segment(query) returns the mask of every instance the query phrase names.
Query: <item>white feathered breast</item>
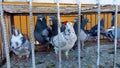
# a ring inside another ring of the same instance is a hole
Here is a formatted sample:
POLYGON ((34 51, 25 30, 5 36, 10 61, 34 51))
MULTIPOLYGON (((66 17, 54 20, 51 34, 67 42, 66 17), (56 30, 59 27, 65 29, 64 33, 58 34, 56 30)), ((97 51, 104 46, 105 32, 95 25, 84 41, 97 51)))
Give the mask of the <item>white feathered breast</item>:
POLYGON ((80 40, 82 41, 86 41, 88 36, 81 28, 80 35, 80 40))
POLYGON ((14 47, 16 50, 16 48, 21 46, 22 42, 21 37, 24 37, 22 36, 24 35, 20 34, 17 36, 12 35, 11 42, 11 47, 14 47), (18 43, 18 45, 15 44, 18 43))

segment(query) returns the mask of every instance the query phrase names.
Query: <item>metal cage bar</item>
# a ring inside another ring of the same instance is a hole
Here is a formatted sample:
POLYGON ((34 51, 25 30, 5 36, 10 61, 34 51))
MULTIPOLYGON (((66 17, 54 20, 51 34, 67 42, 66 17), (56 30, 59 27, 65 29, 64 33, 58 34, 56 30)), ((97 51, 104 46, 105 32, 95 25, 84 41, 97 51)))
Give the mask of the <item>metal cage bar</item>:
MULTIPOLYGON (((57 8, 57 13, 58 25, 58 45, 61 45, 60 44, 59 42, 60 36, 59 37, 60 32, 60 24, 61 26, 60 19, 60 9, 59 0, 56 0, 57 8)), ((59 46, 59 68, 62 68, 62 64, 61 53, 61 47, 59 46)))
POLYGON ((101 16, 100 10, 101 12, 100 5, 100 0, 97 0, 98 4, 98 34, 97 32, 98 37, 97 44, 98 48, 97 49, 97 68, 99 68, 100 62, 100 14, 101 16))
POLYGON ((115 28, 115 32, 114 45, 114 68, 116 68, 116 63, 117 51, 117 20, 118 10, 118 6, 116 2, 116 0, 115 1, 115 25, 114 23, 115 28))
POLYGON ((33 17, 32 10, 32 0, 30 0, 29 3, 29 8, 30 20, 30 38, 32 50, 32 64, 33 68, 37 68, 35 66, 35 57, 34 53, 35 55, 34 50, 35 52, 34 48, 35 50, 34 45, 34 39, 33 26, 32 27, 33 23, 32 25, 33 21, 32 22, 33 18, 31 17, 33 17))
POLYGON ((0 14, 1 18, 1 22, 3 31, 2 31, 4 35, 3 36, 3 41, 5 42, 3 42, 5 45, 5 51, 7 62, 7 68, 10 68, 10 59, 8 46, 7 37, 6 26, 4 21, 3 12, 2 4, 2 0, 0 0, 0 10, 1 16, 0 14))
POLYGON ((80 59, 81 55, 81 50, 80 37, 80 28, 81 22, 80 24, 81 20, 81 0, 77 0, 78 2, 77 1, 78 11, 78 39, 77 43, 78 47, 78 68, 81 68, 81 57, 80 59))

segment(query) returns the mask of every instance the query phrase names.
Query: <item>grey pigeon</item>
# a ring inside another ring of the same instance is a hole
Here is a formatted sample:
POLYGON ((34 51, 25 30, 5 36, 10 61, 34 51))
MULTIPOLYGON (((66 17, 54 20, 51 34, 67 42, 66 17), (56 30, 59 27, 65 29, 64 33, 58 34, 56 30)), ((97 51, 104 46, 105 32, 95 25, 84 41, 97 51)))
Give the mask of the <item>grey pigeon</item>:
MULTIPOLYGON (((80 31, 80 37, 81 45, 81 49, 83 49, 84 45, 84 41, 85 43, 86 39, 87 41, 90 35, 87 33, 86 33, 84 29, 85 25, 88 21, 88 19, 86 18, 82 18, 82 22, 81 25, 82 27, 80 31), (84 26, 84 27, 83 28, 83 26, 84 26)), ((78 34, 77 30, 78 32, 78 18, 75 18, 74 21, 74 27, 73 25, 76 35, 78 34)), ((75 44, 75 46, 76 46, 76 45, 75 44)))

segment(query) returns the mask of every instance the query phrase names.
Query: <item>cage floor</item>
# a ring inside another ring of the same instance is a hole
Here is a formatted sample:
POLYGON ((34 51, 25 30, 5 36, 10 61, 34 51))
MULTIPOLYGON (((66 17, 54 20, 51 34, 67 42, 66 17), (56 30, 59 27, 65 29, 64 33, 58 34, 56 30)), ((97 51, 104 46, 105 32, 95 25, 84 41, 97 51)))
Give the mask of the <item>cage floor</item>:
MULTIPOLYGON (((81 60, 82 68, 96 68, 97 51, 97 43, 92 43, 89 42, 85 43, 85 48, 81 53, 81 60)), ((36 68, 58 68, 58 59, 55 58, 55 54, 54 51, 50 51, 52 52, 35 52, 35 60, 36 68)), ((102 43, 101 45, 100 60, 100 68, 113 68, 113 64, 114 52, 114 48, 113 43, 102 43)), ((74 51, 73 48, 69 53, 69 57, 72 59, 68 61, 65 59, 65 56, 63 52, 62 55, 62 68, 78 68, 78 52, 77 47, 74 51)), ((15 55, 11 57, 11 68, 32 68, 32 61, 31 56, 27 63, 21 61, 21 62, 16 63, 18 64, 14 64, 15 62, 15 58, 16 56, 15 55)), ((117 61, 116 59, 117 68, 120 68, 120 47, 117 47, 117 61)), ((2 66, 2 68, 6 68, 6 64, 2 66)))

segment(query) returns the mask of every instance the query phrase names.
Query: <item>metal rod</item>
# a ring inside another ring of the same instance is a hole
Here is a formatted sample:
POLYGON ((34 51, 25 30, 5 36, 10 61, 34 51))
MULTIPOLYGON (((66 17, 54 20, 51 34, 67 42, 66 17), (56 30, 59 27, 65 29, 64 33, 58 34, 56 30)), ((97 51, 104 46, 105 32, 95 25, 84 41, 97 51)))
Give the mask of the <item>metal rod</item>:
POLYGON ((0 10, 1 14, 0 12, 1 16, 1 20, 2 28, 3 32, 2 30, 3 34, 3 39, 5 46, 6 60, 7 58, 6 62, 7 60, 7 68, 10 68, 10 59, 8 46, 7 37, 6 26, 4 21, 4 17, 3 14, 4 16, 2 6, 2 0, 0 0, 0 10))
POLYGON ((32 8, 32 0, 30 0, 29 3, 29 8, 30 20, 30 37, 32 50, 32 64, 33 68, 37 68, 35 66, 35 59, 34 46, 34 38, 33 25, 32 27, 33 23, 33 19, 32 8))
MULTIPOLYGON (((59 44, 60 41, 59 42, 60 37, 59 35, 60 33, 60 23, 61 25, 60 20, 60 9, 59 0, 56 0, 57 4, 57 12, 58 24, 58 41, 59 45, 60 45, 60 43, 59 44)), ((59 68, 62 68, 62 64, 61 53, 61 47, 59 46, 59 64, 59 68)))
MULTIPOLYGON (((117 51, 117 22, 118 10, 118 6, 116 2, 115 7, 115 26, 114 24, 115 28, 115 32, 114 45, 115 45, 114 50, 114 68, 116 68, 116 63, 117 51)), ((115 0, 115 1, 116 1, 117 0, 115 0)))
POLYGON ((97 0, 98 2, 98 31, 97 36, 98 34, 97 44, 98 48, 97 49, 97 68, 99 68, 100 62, 100 13, 101 15, 100 10, 101 12, 100 6, 100 2, 101 1, 97 0))
POLYGON ((80 0, 78 0, 77 4, 78 2, 77 6, 78 4, 78 42, 77 40, 78 48, 78 68, 81 68, 81 57, 80 59, 81 55, 81 46, 80 42, 81 44, 80 39, 80 31, 81 19, 81 4, 80 0))

